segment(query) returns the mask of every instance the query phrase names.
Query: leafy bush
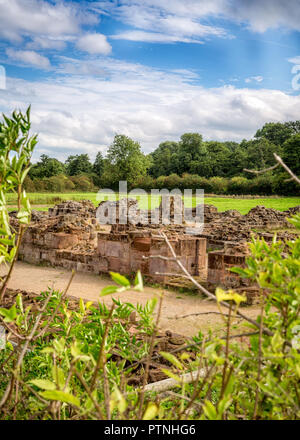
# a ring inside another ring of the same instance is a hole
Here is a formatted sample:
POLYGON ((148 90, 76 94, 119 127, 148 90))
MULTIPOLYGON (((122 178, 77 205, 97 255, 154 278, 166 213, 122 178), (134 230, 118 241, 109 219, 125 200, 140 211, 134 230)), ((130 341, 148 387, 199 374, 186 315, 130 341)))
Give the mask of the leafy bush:
POLYGON ((249 187, 250 181, 244 177, 234 177, 229 180, 228 187, 228 193, 231 194, 250 194, 250 190, 249 187))
POLYGON ((227 192, 228 184, 228 179, 220 177, 213 177, 209 179, 209 182, 211 186, 212 190, 213 193, 220 194, 224 194, 227 192))
POLYGON ((85 175, 78 175, 76 176, 71 176, 70 179, 73 183, 75 187, 74 189, 78 191, 88 192, 95 191, 96 189, 93 183, 92 179, 85 175))

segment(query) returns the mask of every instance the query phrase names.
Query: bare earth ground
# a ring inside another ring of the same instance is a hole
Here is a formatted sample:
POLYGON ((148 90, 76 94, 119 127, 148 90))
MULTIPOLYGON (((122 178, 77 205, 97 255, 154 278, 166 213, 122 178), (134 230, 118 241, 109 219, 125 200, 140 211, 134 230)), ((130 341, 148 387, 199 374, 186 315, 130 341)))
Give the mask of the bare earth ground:
MULTIPOLYGON (((197 334, 200 330, 205 333, 210 329, 221 332, 224 328, 222 316, 209 313, 219 311, 217 305, 210 301, 208 301, 199 295, 192 295, 169 290, 165 290, 157 288, 145 287, 143 292, 130 291, 112 296, 119 299, 123 302, 129 302, 135 305, 138 303, 143 305, 160 291, 164 291, 164 296, 160 326, 162 330, 168 330, 186 336, 192 336, 197 334), (203 315, 180 318, 181 316, 195 313, 204 313, 203 315)), ((17 262, 13 275, 8 287, 12 289, 20 289, 37 293, 44 291, 49 287, 59 290, 64 290, 70 278, 70 272, 64 269, 48 267, 36 266, 21 262, 17 262)), ((87 300, 97 301, 102 288, 108 285, 115 284, 106 276, 102 276, 84 273, 76 273, 72 283, 68 292, 68 295, 87 300)), ((243 313, 254 319, 259 313, 259 306, 243 307, 243 313)), ((108 306, 111 302, 111 297, 107 296, 100 299, 108 306)), ((0 276, 7 273, 5 266, 0 265, 0 276)), ((238 328, 241 321, 237 320, 238 328)))

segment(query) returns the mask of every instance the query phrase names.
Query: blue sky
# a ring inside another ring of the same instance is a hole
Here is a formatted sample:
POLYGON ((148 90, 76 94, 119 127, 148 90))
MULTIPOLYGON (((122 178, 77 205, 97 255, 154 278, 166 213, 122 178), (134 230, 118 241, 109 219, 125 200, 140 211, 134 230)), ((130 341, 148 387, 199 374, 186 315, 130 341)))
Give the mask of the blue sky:
POLYGON ((0 63, 6 70, 6 88, 0 89, 0 111, 10 112, 16 107, 25 109, 28 104, 32 104, 33 129, 39 133, 39 144, 34 158, 44 153, 64 159, 70 154, 86 152, 93 158, 98 150, 105 152, 116 133, 123 133, 139 141, 145 152, 151 152, 162 140, 177 140, 185 132, 195 131, 203 134, 204 139, 239 140, 252 137, 265 122, 299 119, 300 101, 300 87, 297 75, 300 71, 300 0, 264 0, 114 0, 108 1, 0 0, 0 63))

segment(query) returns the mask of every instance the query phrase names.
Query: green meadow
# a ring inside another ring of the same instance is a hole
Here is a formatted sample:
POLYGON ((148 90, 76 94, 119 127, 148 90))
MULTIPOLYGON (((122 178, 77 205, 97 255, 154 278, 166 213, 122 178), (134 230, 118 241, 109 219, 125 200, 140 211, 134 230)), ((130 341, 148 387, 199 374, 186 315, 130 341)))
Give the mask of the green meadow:
MULTIPOLYGON (((204 198, 204 202, 207 204, 211 204, 217 207, 220 212, 232 209, 238 210, 240 213, 245 214, 249 212, 249 210, 258 205, 262 205, 267 208, 271 208, 283 211, 295 206, 300 205, 300 197, 276 197, 254 198, 218 197, 213 197, 209 196, 204 198)), ((33 209, 42 210, 46 210, 50 207, 64 200, 80 200, 87 199, 92 201, 96 205, 102 200, 115 200, 114 196, 107 193, 101 195, 101 197, 96 193, 74 193, 29 193, 29 198, 33 209)), ((160 200, 159 196, 153 197, 151 206, 149 195, 142 195, 136 196, 139 202, 139 206, 143 209, 150 209, 159 206, 160 200)), ((196 200, 196 197, 190 197, 185 200, 186 206, 195 206, 196 204, 201 202, 201 199, 196 200)), ((16 202, 16 194, 7 194, 8 202, 12 210, 16 202)), ((118 196, 116 192, 116 199, 118 196)))

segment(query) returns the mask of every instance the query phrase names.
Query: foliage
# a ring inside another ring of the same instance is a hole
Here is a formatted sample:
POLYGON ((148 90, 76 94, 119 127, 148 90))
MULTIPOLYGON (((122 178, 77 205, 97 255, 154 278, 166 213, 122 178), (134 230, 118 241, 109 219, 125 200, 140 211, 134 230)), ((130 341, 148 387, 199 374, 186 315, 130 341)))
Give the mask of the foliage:
POLYGON ((125 135, 116 135, 113 142, 108 150, 106 159, 104 162, 104 167, 102 179, 104 185, 113 187, 118 184, 119 181, 126 180, 130 186, 139 178, 146 175, 147 170, 150 165, 149 159, 141 152, 141 148, 139 143, 134 141, 125 135))
POLYGON ((65 173, 65 167, 63 163, 62 163, 58 160, 54 158, 50 158, 50 157, 44 154, 42 154, 39 161, 31 167, 30 172, 29 170, 29 175, 31 179, 40 178, 44 178, 44 177, 48 178, 54 176, 65 173))
POLYGON ((74 176, 85 173, 90 173, 92 170, 92 165, 89 158, 88 154, 82 154, 78 155, 78 153, 76 156, 72 155, 68 157, 65 164, 67 173, 70 176, 74 176))
POLYGON ((31 214, 29 201, 24 186, 24 181, 30 169, 30 162, 32 153, 37 141, 37 135, 30 136, 30 106, 24 115, 21 111, 14 111, 11 117, 3 116, 3 120, 0 124, 0 263, 5 262, 11 264, 8 273, 2 282, 0 290, 0 299, 4 296, 11 273, 18 254, 18 250, 25 226, 29 224, 31 214), (8 192, 12 192, 16 195, 17 203, 17 216, 20 225, 18 232, 10 226, 9 221, 6 198, 8 192), (18 233, 18 237, 16 240, 16 233, 18 233))
POLYGON ((286 164, 296 175, 300 175, 300 133, 291 136, 288 140, 287 139, 283 145, 283 159, 286 164))
POLYGON ((296 122, 278 123, 270 122, 272 123, 266 123, 261 129, 257 130, 256 135, 255 133, 255 138, 259 139, 264 138, 273 143, 277 146, 281 146, 287 139, 295 133, 295 131, 299 125, 299 121, 294 121, 296 122))

